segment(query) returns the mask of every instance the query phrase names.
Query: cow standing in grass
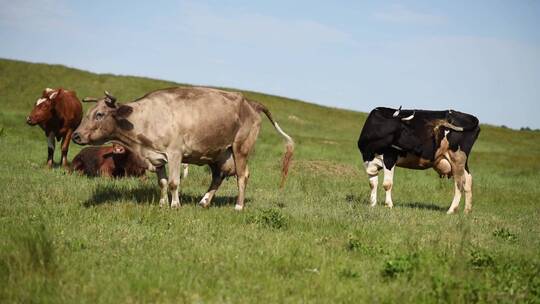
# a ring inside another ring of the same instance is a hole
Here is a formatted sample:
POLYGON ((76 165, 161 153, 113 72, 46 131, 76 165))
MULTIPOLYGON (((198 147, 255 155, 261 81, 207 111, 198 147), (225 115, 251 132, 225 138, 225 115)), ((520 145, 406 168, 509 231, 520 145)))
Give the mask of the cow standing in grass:
POLYGON ((48 150, 47 166, 52 169, 54 162, 54 157, 55 143, 61 139, 61 162, 64 167, 68 166, 67 156, 70 142, 73 132, 80 124, 82 117, 82 105, 76 96, 75 92, 62 89, 61 88, 55 89, 46 88, 43 92, 41 97, 37 100, 33 109, 30 114, 26 119, 27 123, 32 126, 38 124, 44 131, 47 138, 48 150))
POLYGON ((73 142, 83 145, 88 144, 98 145, 109 141, 120 143, 139 155, 145 160, 149 170, 156 171, 161 191, 160 206, 168 205, 168 188, 172 195, 171 207, 180 207, 179 194, 180 166, 182 162, 199 165, 209 165, 212 173, 211 185, 199 204, 208 208, 215 193, 225 177, 235 175, 237 179, 238 195, 235 210, 243 210, 245 190, 249 174, 247 160, 259 133, 261 120, 260 113, 264 113, 276 129, 287 141, 282 170, 282 185, 286 178, 294 147, 293 139, 285 133, 273 119, 268 109, 262 104, 247 100, 242 94, 209 88, 195 87, 177 87, 152 92, 132 102, 120 105, 116 103, 116 98, 105 92, 105 97, 101 99, 86 99, 82 101, 94 101, 98 104, 90 110, 73 136, 73 142), (169 177, 167 178, 165 163, 169 164, 169 177))
POLYGON ((471 115, 452 110, 444 111, 409 110, 393 109, 380 107, 371 111, 363 127, 358 142, 358 147, 362 154, 371 189, 371 205, 375 206, 377 202, 377 194, 378 174, 379 170, 384 169, 384 179, 383 186, 386 192, 386 206, 393 207, 391 192, 395 166, 413 169, 421 169, 434 168, 441 177, 453 177, 455 184, 455 192, 453 200, 447 213, 454 213, 459 204, 463 192, 465 196, 465 213, 472 211, 472 177, 468 165, 468 157, 480 131, 478 119, 471 115))

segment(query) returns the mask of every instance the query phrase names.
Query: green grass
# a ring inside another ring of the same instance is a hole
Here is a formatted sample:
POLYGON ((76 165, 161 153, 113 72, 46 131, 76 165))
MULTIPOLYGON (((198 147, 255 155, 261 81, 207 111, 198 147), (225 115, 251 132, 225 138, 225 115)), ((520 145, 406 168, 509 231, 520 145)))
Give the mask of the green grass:
MULTIPOLYGON (((247 209, 240 213, 233 211, 237 185, 233 178, 225 181, 209 210, 200 209, 197 204, 210 182, 209 169, 191 166, 189 176, 181 185, 183 207, 178 210, 160 209, 157 205, 159 193, 154 174, 147 174, 147 179, 93 179, 67 174, 63 169, 45 170, 46 140, 41 130, 25 125, 24 120, 43 88, 60 86, 76 90, 79 96, 100 96, 105 88, 124 102, 173 83, 143 78, 93 74, 65 67, 0 60, 0 302, 69 302, 86 303, 167 302, 239 303, 310 302, 449 302, 540 302, 540 133, 516 131, 484 125, 470 160, 474 181, 474 213, 464 216, 462 201, 459 214, 445 215, 453 194, 453 182, 439 179, 434 171, 396 170, 394 193, 395 208, 390 210, 380 205, 371 209, 367 203, 369 188, 356 142, 366 114, 329 108, 289 99, 250 92, 245 93, 268 106, 279 123, 297 142, 297 150, 285 190, 278 191, 280 161, 283 150, 282 139, 265 120, 250 164, 251 177, 247 190, 247 209)), ((81 149, 72 143, 69 159, 81 149)))

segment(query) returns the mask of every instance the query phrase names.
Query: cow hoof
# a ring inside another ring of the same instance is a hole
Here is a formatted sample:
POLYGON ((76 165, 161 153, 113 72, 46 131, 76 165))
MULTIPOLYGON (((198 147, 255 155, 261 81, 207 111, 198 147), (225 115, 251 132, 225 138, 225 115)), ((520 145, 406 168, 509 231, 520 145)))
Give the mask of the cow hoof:
POLYGON ((386 204, 386 206, 387 208, 392 209, 393 208, 393 204, 386 204))
POLYGON ((472 211, 472 209, 465 209, 464 212, 466 214, 470 214, 472 211))
POLYGON ((166 207, 167 205, 168 207, 168 201, 163 199, 160 199, 159 203, 159 207, 162 208, 166 207))
POLYGON ((178 202, 172 202, 171 204, 171 208, 176 209, 181 207, 181 204, 178 202))
POLYGON ((454 214, 454 210, 449 210, 448 209, 447 214, 454 214))
POLYGON ((370 204, 370 208, 371 206, 372 208, 376 206, 376 204, 370 204))
POLYGON ((205 194, 199 203, 200 206, 204 208, 208 208, 210 204, 209 199, 209 194, 205 194))
POLYGON ((237 211, 242 211, 244 207, 243 205, 236 204, 234 209, 237 211))

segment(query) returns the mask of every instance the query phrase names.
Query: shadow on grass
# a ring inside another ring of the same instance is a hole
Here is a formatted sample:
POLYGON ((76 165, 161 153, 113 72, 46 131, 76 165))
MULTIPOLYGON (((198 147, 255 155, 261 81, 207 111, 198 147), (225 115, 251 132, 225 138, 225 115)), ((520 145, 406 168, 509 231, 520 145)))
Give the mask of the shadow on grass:
MULTIPOLYGON (((428 210, 434 211, 445 212, 447 211, 447 208, 439 206, 433 203, 413 202, 407 203, 400 203, 394 204, 394 207, 403 208, 408 208, 428 210)), ((364 196, 360 196, 352 194, 348 194, 345 198, 345 201, 350 204, 357 205, 355 204, 364 205, 370 205, 370 201, 364 196)), ((384 202, 380 204, 384 207, 384 202)))
POLYGON ((401 207, 417 209, 421 209, 434 211, 445 212, 447 211, 447 208, 436 205, 436 204, 431 203, 413 202, 409 202, 411 203, 395 204, 394 207, 401 207))
MULTIPOLYGON (((85 207, 90 207, 122 201, 130 201, 139 204, 158 204, 160 196, 160 191, 157 186, 148 184, 141 184, 134 188, 129 188, 113 185, 115 184, 107 184, 103 185, 98 185, 94 190, 91 197, 82 204, 85 207)), ((233 205, 236 203, 236 197, 228 196, 223 196, 215 195, 212 201, 211 207, 221 207, 233 205)), ((180 194, 180 200, 181 204, 197 204, 202 197, 202 195, 196 196, 189 194, 180 194)), ((250 199, 246 199, 244 203, 249 203, 250 199)))
POLYGON ((366 199, 366 197, 352 194, 347 194, 345 197, 345 201, 350 204, 358 204, 367 205, 369 204, 369 200, 366 199))

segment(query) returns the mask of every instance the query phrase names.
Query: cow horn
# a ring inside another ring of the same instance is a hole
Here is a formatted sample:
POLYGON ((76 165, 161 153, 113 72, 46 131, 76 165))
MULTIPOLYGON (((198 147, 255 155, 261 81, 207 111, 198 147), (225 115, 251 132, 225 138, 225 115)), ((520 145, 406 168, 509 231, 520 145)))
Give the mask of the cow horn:
POLYGON ((413 114, 407 117, 400 119, 403 121, 408 121, 413 119, 415 115, 415 111, 414 110, 413 114))
POLYGON ((394 112, 393 116, 394 118, 398 116, 402 108, 401 104, 399 108, 399 109, 394 112))
POLYGON ((465 128, 456 126, 453 124, 448 122, 444 122, 443 125, 443 126, 447 128, 455 131, 460 132, 464 131, 464 129, 465 128))
POLYGON ((96 102, 99 100, 96 98, 90 97, 86 97, 82 99, 82 102, 96 102))
POLYGON ((104 93, 107 98, 106 97, 105 101, 109 106, 114 106, 116 101, 116 97, 115 97, 107 91, 104 91, 104 93))

